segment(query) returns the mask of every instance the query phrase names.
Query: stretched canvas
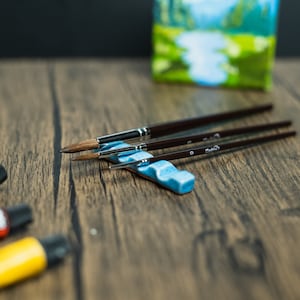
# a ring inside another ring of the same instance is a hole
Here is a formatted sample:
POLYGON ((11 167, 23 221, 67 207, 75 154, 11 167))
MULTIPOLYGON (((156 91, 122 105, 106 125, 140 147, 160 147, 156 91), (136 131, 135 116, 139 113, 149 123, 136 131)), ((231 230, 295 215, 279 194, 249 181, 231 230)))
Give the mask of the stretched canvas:
POLYGON ((194 83, 207 86, 243 87, 248 88, 270 89, 272 82, 272 71, 276 42, 276 26, 279 7, 279 0, 155 0, 154 7, 153 42, 152 73, 155 80, 160 81, 194 83))

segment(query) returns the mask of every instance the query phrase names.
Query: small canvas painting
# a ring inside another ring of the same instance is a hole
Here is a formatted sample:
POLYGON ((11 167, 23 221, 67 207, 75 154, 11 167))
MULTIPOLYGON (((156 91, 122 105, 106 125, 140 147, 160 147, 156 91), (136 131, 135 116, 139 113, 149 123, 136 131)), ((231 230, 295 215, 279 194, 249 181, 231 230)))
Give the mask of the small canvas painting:
POLYGON ((271 88, 272 80, 272 71, 276 42, 276 26, 280 0, 155 0, 154 9, 152 70, 154 79, 158 81, 194 83, 207 86, 214 86, 256 88, 267 90, 271 88))

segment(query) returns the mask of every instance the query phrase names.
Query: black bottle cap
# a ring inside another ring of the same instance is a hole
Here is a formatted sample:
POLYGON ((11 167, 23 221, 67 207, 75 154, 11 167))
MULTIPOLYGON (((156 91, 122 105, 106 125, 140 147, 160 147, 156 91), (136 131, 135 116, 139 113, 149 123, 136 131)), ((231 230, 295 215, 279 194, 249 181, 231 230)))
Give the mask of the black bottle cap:
POLYGON ((45 250, 47 256, 47 260, 48 266, 49 267, 53 266, 62 261, 65 256, 70 252, 71 248, 69 243, 67 239, 62 235, 53 235, 39 240, 41 244, 45 250))
POLYGON ((26 204, 21 204, 12 207, 8 207, 6 210, 9 220, 10 231, 11 230, 13 230, 19 227, 21 227, 31 222, 32 222, 32 211, 30 207, 26 204))
POLYGON ((2 184, 7 178, 7 173, 4 167, 0 164, 0 184, 2 184))

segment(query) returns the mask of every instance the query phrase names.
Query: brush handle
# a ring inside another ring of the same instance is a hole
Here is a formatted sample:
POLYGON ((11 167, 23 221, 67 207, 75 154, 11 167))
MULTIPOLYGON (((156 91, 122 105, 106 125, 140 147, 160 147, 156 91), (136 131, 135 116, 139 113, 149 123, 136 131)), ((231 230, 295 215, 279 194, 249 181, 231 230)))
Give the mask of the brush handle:
POLYGON ((295 131, 285 132, 287 133, 275 134, 256 138, 227 143, 205 147, 192 148, 185 150, 169 153, 159 155, 152 157, 147 160, 147 163, 152 163, 161 160, 171 160, 190 157, 200 155, 209 154, 226 150, 234 149, 242 147, 251 146, 268 142, 284 138, 285 138, 297 135, 295 131))
POLYGON ((197 134, 176 138, 171 139, 167 139, 160 141, 150 141, 145 144, 148 151, 173 147, 188 144, 192 144, 198 142, 203 142, 232 136, 258 132, 289 126, 291 125, 291 121, 283 121, 279 122, 267 124, 263 124, 252 126, 237 128, 227 130, 208 132, 210 133, 197 134))
POLYGON ((187 119, 179 120, 161 124, 149 126, 151 137, 152 138, 160 137, 166 135, 194 128, 198 126, 207 125, 215 122, 222 121, 234 118, 244 117, 249 115, 258 113, 266 111, 272 109, 272 104, 264 104, 266 105, 257 106, 250 108, 233 111, 206 116, 198 117, 187 119))

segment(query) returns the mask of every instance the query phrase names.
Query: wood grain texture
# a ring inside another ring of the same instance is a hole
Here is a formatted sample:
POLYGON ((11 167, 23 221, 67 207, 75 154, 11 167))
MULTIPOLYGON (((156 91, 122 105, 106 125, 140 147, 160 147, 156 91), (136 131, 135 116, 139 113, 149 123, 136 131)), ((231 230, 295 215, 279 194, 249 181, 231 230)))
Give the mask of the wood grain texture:
POLYGON ((143 125, 235 109, 266 102, 274 103, 275 111, 220 125, 220 129, 266 121, 293 120, 295 130, 300 130, 300 89, 298 85, 300 78, 300 61, 278 61, 274 73, 274 86, 272 92, 222 90, 178 85, 155 84, 151 80, 148 60, 91 60, 25 61, 0 61, 0 136, 1 162, 8 170, 9 178, 0 188, 0 202, 3 207, 25 201, 33 206, 34 222, 26 230, 0 242, 4 245, 26 235, 41 237, 57 232, 67 234, 75 246, 73 252, 62 265, 25 282, 1 291, 0 299, 98 299, 119 300, 212 299, 273 299, 300 299, 300 204, 299 137, 279 141, 206 159, 179 160, 173 163, 180 169, 186 169, 196 175, 195 191, 183 196, 179 196, 125 170, 111 171, 101 170, 108 162, 98 161, 71 163, 70 156, 58 153, 61 146, 98 135, 106 134, 143 125))

